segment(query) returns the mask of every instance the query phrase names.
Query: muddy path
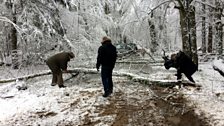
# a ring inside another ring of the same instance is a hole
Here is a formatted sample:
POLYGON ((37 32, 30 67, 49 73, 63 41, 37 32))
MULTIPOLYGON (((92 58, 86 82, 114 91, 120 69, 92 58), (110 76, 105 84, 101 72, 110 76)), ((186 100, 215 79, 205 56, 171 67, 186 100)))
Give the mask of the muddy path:
POLYGON ((17 108, 8 115, 8 111, 3 111, 6 115, 0 115, 0 126, 7 126, 21 125, 26 126, 30 125, 41 126, 208 126, 206 119, 203 115, 197 115, 193 107, 190 107, 186 104, 190 101, 186 101, 181 93, 176 88, 168 88, 142 84, 138 82, 133 82, 126 77, 116 76, 113 77, 114 83, 114 92, 109 98, 102 98, 102 86, 100 78, 98 74, 84 74, 82 73, 76 77, 66 80, 69 76, 65 77, 65 85, 68 86, 64 89, 60 89, 57 87, 51 87, 50 84, 51 76, 39 77, 25 81, 29 88, 27 90, 17 91, 14 84, 10 83, 4 87, 0 87, 0 96, 10 94, 12 97, 5 99, 0 99, 0 105, 5 109, 3 110, 17 108), (10 105, 3 105, 8 104, 10 105))
POLYGON ((180 93, 176 89, 160 87, 156 86, 143 85, 139 86, 139 83, 135 83, 128 81, 125 83, 132 83, 132 85, 136 90, 131 93, 125 93, 126 87, 125 85, 121 86, 120 90, 116 92, 113 96, 109 98, 110 104, 106 106, 99 106, 99 109, 104 112, 101 113, 102 116, 115 114, 116 117, 112 124, 114 126, 126 126, 124 125, 133 126, 206 126, 210 125, 206 121, 206 119, 202 116, 195 115, 194 108, 187 106, 187 102, 180 93))

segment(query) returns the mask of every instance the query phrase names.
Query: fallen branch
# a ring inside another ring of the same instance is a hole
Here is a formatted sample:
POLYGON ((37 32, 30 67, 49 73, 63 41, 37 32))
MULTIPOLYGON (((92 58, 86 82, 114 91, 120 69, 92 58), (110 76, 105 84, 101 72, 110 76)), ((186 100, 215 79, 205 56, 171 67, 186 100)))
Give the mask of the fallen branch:
POLYGON ((13 98, 15 96, 11 95, 8 95, 10 96, 0 96, 0 98, 4 99, 13 98))
POLYGON ((16 78, 4 79, 6 80, 2 79, 4 80, 0 80, 0 83, 4 83, 11 82, 18 80, 26 80, 31 78, 35 78, 35 77, 47 75, 51 74, 51 72, 42 72, 44 73, 30 74, 32 75, 23 76, 16 78))
MULTIPOLYGON (((121 61, 123 60, 115 62, 117 63, 130 64, 141 64, 152 63, 156 63, 153 61, 154 62, 145 60, 144 61, 141 59, 138 60, 134 61, 123 61, 125 60, 121 61), (141 60, 143 61, 140 61, 141 60)), ((162 62, 156 62, 159 63, 164 63, 162 62)))
POLYGON ((213 62, 213 69, 217 71, 217 73, 218 71, 220 75, 224 76, 224 64, 222 59, 215 59, 213 62))
MULTIPOLYGON (((167 87, 171 86, 180 85, 180 82, 178 82, 175 80, 154 80, 150 78, 140 76, 136 74, 125 72, 114 71, 113 74, 113 76, 125 76, 134 81, 139 82, 145 84, 149 84, 161 86, 167 87)), ((71 70, 68 70, 68 73, 75 73, 77 74, 73 76, 77 76, 79 73, 92 74, 98 74, 101 73, 96 70, 97 69, 84 68, 75 68, 71 70)), ((4 83, 9 82, 16 81, 17 79, 20 80, 28 79, 40 76, 48 75, 52 73, 49 71, 47 72, 46 72, 30 75, 17 78, 10 79, 4 80, 0 80, 0 83, 4 83)), ((187 86, 200 87, 200 85, 195 84, 187 82, 181 82, 182 85, 187 86)))
POLYGON ((43 117, 56 116, 58 113, 51 111, 40 111, 35 113, 37 114, 37 115, 42 118, 43 117))
POLYGON ((218 66, 213 66, 213 69, 220 73, 220 75, 224 76, 224 72, 217 67, 218 66))
POLYGON ((63 81, 67 81, 75 77, 80 73, 78 72, 74 74, 70 72, 71 76, 71 77, 68 78, 63 81))
POLYGON ((152 59, 155 63, 156 61, 152 55, 151 55, 149 50, 145 48, 142 49, 144 49, 146 54, 150 56, 151 60, 152 59))
MULTIPOLYGON (((0 83, 4 83, 11 82, 18 80, 26 80, 37 77, 41 76, 48 75, 52 74, 52 72, 48 71, 46 72, 45 72, 34 74, 23 76, 15 78, 5 79, 0 80, 0 83)), ((76 69, 68 70, 68 74, 72 74, 72 78, 78 75, 78 73, 83 72, 81 73, 96 74, 100 72, 97 72, 97 71, 93 69, 83 68, 74 68, 76 69), (76 73, 75 75, 71 73, 76 73)))

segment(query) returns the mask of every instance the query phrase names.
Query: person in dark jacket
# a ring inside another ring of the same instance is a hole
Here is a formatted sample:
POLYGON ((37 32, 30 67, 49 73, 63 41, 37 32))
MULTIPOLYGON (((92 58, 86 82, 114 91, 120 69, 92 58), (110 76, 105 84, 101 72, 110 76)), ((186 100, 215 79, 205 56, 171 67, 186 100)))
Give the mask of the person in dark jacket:
POLYGON ((192 59, 183 52, 181 51, 177 52, 179 53, 175 53, 171 55, 171 59, 166 58, 168 57, 163 57, 163 58, 165 61, 164 65, 166 69, 168 69, 172 67, 176 68, 177 70, 177 75, 176 73, 177 79, 178 80, 180 80, 182 77, 182 73, 184 73, 187 78, 192 82, 195 83, 194 79, 192 77, 193 74, 197 71, 198 67, 192 60, 192 59))
POLYGON ((96 67, 98 72, 101 65, 101 76, 104 89, 104 92, 103 97, 107 97, 113 92, 113 88, 112 73, 116 61, 117 55, 116 47, 113 44, 112 46, 111 40, 107 37, 103 37, 102 42, 101 41, 102 45, 99 47, 98 51, 97 62, 96 67))
POLYGON ((46 60, 46 62, 48 66, 52 72, 53 75, 52 80, 51 86, 54 86, 58 84, 59 88, 66 87, 63 84, 62 72, 67 72, 67 67, 68 61, 71 61, 69 60, 75 57, 75 56, 73 52, 63 52, 56 54, 50 57, 46 60))

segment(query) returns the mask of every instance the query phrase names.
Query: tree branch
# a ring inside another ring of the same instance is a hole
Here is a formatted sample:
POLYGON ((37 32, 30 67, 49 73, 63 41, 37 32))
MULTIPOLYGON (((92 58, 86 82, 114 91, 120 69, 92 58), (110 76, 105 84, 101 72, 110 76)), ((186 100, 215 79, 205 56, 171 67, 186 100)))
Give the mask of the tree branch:
POLYGON ((166 1, 165 1, 159 4, 155 7, 152 9, 151 10, 149 13, 146 13, 149 15, 155 10, 161 6, 162 5, 166 3, 170 3, 172 1, 168 0, 166 1))
POLYGON ((178 2, 179 6, 174 5, 176 6, 173 8, 181 9, 179 10, 185 11, 184 6, 181 1, 182 0, 175 0, 178 2))

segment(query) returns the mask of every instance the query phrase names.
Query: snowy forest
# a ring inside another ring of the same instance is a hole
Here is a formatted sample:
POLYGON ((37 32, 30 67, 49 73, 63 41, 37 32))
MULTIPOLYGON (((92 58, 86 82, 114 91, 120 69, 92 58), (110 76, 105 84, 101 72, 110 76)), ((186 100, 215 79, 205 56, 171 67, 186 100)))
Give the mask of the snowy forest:
POLYGON ((224 63, 223 52, 224 0, 0 0, 0 117, 0 126, 143 126, 224 126, 224 63), (104 36, 108 36, 117 50, 117 58, 113 72, 114 92, 107 98, 102 97, 103 91, 101 72, 97 70, 96 66, 98 51, 104 36), (68 72, 63 74, 64 88, 60 88, 51 84, 53 74, 46 64, 46 59, 60 52, 73 52, 75 56, 68 64, 68 72), (171 61, 175 65, 167 67, 171 61), (183 53, 185 57, 177 58, 183 53), (193 72, 188 74, 194 68, 193 72))

